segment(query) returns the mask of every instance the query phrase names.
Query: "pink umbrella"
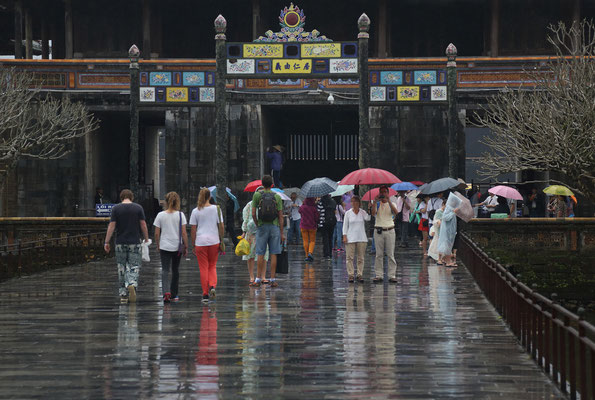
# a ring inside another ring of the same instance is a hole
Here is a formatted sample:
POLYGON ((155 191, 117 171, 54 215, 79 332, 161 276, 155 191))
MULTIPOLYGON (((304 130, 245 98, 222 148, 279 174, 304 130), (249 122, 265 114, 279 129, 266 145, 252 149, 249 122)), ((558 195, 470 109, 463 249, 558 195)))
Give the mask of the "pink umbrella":
POLYGON ((372 168, 366 168, 354 171, 345 176, 341 181, 341 185, 374 185, 387 184, 391 185, 395 183, 399 183, 402 181, 391 173, 385 170, 372 168))
POLYGON ((488 192, 508 199, 519 200, 523 200, 523 198, 521 194, 515 189, 514 188, 502 185, 500 185, 489 189, 488 192))
MULTIPOLYGON (((374 188, 367 192, 362 196, 362 200, 365 201, 371 201, 377 197, 379 193, 380 188, 374 188)), ((394 196, 398 194, 394 189, 390 188, 389 189, 389 197, 394 196)))

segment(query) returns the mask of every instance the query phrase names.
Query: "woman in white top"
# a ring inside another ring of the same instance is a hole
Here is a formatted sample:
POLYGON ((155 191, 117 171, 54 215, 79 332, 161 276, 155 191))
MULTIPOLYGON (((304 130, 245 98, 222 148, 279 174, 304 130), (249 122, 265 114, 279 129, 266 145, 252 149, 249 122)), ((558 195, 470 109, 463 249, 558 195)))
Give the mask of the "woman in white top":
POLYGON ((160 255, 162 270, 162 284, 163 300, 166 304, 172 300, 175 302, 179 301, 178 293, 179 271, 179 266, 182 255, 186 257, 188 241, 186 227, 187 222, 185 216, 180 210, 180 196, 175 192, 170 192, 166 194, 165 199, 167 210, 159 212, 153 223, 155 227, 155 239, 160 255), (169 277, 170 264, 172 269, 172 278, 170 284, 169 277), (179 252, 181 249, 180 244, 183 244, 183 251, 179 252))
POLYGON ((418 226, 418 230, 422 232, 422 241, 421 245, 423 252, 423 256, 427 256, 428 242, 429 227, 428 212, 428 208, 430 200, 430 196, 424 193, 423 199, 418 208, 415 212, 421 215, 420 221, 418 226))
POLYGON ((190 219, 191 231, 191 238, 193 246, 193 251, 197 257, 203 294, 203 303, 208 303, 209 299, 215 298, 215 290, 217 283, 217 278, 216 265, 219 253, 220 245, 220 238, 223 237, 224 229, 222 214, 218 206, 209 203, 210 191, 206 188, 202 188, 198 197, 197 207, 192 211, 190 219))
POLYGON ((370 221, 370 215, 365 211, 360 209, 361 201, 358 195, 351 198, 351 204, 352 208, 345 213, 343 219, 343 241, 346 245, 346 262, 349 282, 354 282, 354 257, 357 252, 357 278, 359 282, 363 282, 363 273, 365 252, 368 240, 366 235, 365 226, 365 221, 370 221))

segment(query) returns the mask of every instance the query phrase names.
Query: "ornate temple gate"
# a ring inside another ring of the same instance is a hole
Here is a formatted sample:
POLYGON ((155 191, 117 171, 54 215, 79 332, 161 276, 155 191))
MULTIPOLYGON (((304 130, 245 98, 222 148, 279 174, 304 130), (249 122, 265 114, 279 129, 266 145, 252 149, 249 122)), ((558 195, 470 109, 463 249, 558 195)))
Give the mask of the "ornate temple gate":
MULTIPOLYGON (((368 165, 368 144, 367 135, 369 126, 368 113, 369 92, 368 85, 368 47, 370 20, 366 14, 362 14, 358 21, 359 34, 357 42, 334 42, 315 30, 311 32, 304 31, 305 17, 304 12, 292 4, 283 9, 279 18, 281 31, 275 33, 270 31, 253 42, 245 43, 226 43, 227 22, 221 14, 215 19, 216 41, 216 71, 215 102, 217 110, 216 130, 217 134, 216 157, 216 172, 218 203, 225 204, 225 189, 227 185, 228 171, 229 126, 227 120, 225 86, 226 79, 358 79, 359 101, 358 157, 360 166, 368 165)), ((307 159, 313 157, 320 161, 328 160, 329 139, 312 135, 305 137, 294 135, 290 140, 293 157, 307 159)))

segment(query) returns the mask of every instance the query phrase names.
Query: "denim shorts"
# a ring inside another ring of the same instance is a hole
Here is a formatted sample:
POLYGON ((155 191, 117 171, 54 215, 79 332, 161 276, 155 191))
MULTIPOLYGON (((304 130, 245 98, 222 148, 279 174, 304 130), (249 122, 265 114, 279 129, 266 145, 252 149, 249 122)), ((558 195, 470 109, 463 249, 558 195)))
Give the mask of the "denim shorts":
POLYGON ((264 224, 258 228, 256 234, 256 243, 255 252, 257 256, 264 256, 266 252, 268 244, 269 253, 273 255, 280 254, 281 252, 280 234, 280 230, 278 226, 271 224, 264 224))

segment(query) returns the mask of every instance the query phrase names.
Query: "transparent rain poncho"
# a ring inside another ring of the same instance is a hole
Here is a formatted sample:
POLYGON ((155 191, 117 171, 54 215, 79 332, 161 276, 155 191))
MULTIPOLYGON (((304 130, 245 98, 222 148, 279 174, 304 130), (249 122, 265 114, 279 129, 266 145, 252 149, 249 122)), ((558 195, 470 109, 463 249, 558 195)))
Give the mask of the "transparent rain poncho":
POLYGON ((451 255, 457 230, 457 219, 454 211, 460 204, 462 200, 453 193, 451 193, 448 198, 444 212, 442 216, 438 244, 438 253, 445 255, 451 255))

